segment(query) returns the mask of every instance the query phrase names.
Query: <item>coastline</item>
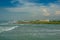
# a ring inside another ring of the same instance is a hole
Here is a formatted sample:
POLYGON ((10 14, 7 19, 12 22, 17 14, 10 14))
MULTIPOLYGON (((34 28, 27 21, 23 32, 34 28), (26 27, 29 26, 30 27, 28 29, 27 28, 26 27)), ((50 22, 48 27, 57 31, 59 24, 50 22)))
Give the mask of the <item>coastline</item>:
POLYGON ((16 22, 16 24, 60 24, 60 22, 16 22))

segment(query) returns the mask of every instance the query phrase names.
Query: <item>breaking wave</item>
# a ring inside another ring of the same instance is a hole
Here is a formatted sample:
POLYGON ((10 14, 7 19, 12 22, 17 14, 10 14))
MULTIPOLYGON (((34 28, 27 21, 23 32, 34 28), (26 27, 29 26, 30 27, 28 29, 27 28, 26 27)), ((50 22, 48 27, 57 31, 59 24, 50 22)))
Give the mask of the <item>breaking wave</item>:
POLYGON ((6 31, 10 31, 18 27, 19 26, 14 26, 12 27, 0 27, 0 33, 6 31))

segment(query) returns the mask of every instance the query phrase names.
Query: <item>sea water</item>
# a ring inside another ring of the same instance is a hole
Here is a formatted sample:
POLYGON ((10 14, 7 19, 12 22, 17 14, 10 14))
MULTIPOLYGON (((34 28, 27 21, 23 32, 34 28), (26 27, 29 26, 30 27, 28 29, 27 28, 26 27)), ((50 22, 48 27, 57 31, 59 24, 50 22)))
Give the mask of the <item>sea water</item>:
POLYGON ((7 24, 0 24, 0 40, 60 40, 60 25, 58 24, 9 24, 5 23, 7 24))

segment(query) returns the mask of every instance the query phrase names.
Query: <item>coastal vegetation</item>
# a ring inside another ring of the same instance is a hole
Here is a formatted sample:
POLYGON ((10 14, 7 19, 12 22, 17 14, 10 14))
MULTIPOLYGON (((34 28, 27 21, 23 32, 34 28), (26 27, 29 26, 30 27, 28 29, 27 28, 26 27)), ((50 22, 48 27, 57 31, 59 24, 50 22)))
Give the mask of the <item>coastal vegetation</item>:
POLYGON ((40 21, 42 20, 33 20, 35 21, 31 20, 33 21, 17 21, 16 24, 60 24, 60 21, 54 21, 56 20, 50 21, 46 20, 40 21))

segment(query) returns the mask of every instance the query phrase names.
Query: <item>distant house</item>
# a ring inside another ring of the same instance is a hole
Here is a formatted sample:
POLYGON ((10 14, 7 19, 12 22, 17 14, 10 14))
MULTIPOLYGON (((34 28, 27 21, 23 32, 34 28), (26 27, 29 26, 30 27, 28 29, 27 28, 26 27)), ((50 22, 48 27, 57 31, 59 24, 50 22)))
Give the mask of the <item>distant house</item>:
POLYGON ((42 22, 49 22, 49 20, 39 20, 42 22))

